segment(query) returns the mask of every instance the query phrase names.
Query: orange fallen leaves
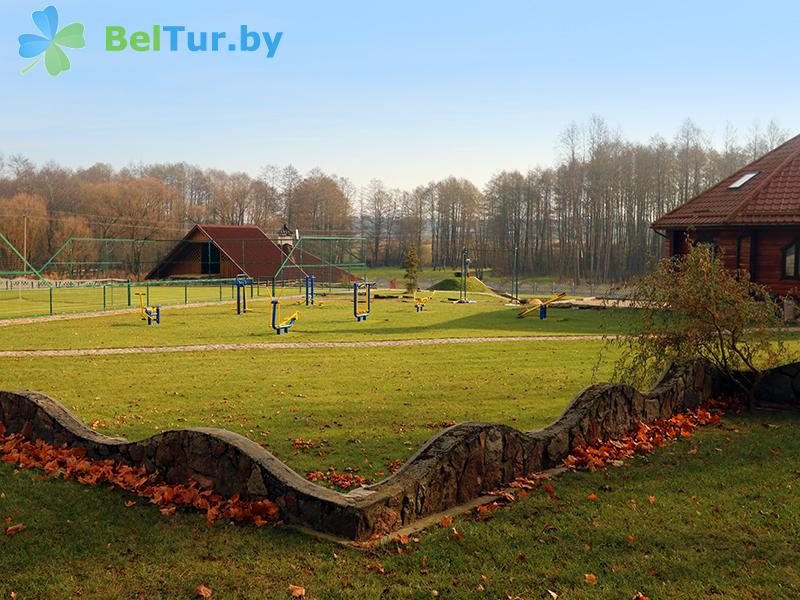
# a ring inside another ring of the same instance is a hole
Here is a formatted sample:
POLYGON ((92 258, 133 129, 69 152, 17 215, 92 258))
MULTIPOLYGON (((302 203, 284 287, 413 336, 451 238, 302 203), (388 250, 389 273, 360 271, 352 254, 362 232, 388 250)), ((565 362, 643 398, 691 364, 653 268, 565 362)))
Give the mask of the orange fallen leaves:
POLYGON ((313 482, 321 481, 328 482, 341 489, 349 489, 363 485, 371 482, 366 478, 352 472, 348 473, 338 473, 334 467, 329 467, 327 472, 317 471, 309 472, 306 476, 307 479, 313 482))
POLYGON ((291 598, 304 598, 306 593, 305 587, 293 585, 289 584, 288 590, 291 594, 291 598))
POLYGON ((592 585, 596 585, 597 579, 597 577, 592 573, 586 573, 584 577, 586 582, 592 584, 592 585))
MULTIPOLYGON (((238 522, 251 522, 260 527, 268 523, 277 524, 281 521, 279 507, 268 499, 246 502, 237 495, 227 499, 208 489, 201 489, 194 480, 184 485, 167 485, 158 473, 148 473, 144 468, 125 465, 108 459, 93 459, 88 457, 86 449, 80 448, 55 447, 40 440, 33 442, 18 434, 5 437, 5 429, 0 424, 0 458, 3 462, 26 468, 40 468, 49 476, 61 477, 67 480, 73 479, 85 485, 109 484, 142 497, 149 498, 151 503, 159 506, 163 514, 172 514, 180 507, 192 507, 205 513, 208 526, 222 518, 238 522)), ((136 503, 128 500, 125 505, 130 508, 136 503)))
POLYGON ((589 501, 593 502, 597 500, 597 495, 594 493, 592 493, 588 495, 587 498, 589 501))
POLYGON ((544 485, 544 489, 549 495, 551 499, 555 501, 557 497, 555 490, 551 484, 549 483, 548 483, 544 485))
POLYGON ((207 599, 211 598, 213 593, 211 589, 204 585, 200 585, 195 589, 196 593, 199 598, 207 599))
POLYGON ((649 502, 652 506, 655 502, 655 496, 651 496, 653 495, 649 496, 649 502))
POLYGON ((439 525, 443 528, 448 528, 452 526, 453 524, 453 517, 449 515, 445 516, 440 520, 439 525))
POLYGON ((4 535, 11 537, 24 530, 27 527, 22 523, 7 527, 4 531, 4 535))
POLYGON ((573 470, 584 469, 591 471, 604 468, 610 464, 619 465, 621 459, 631 457, 636 454, 644 454, 652 452, 656 447, 662 447, 671 441, 681 437, 690 437, 693 431, 701 426, 719 424, 723 413, 720 409, 732 403, 723 399, 709 402, 696 409, 676 414, 668 419, 661 419, 649 424, 639 423, 636 429, 622 437, 590 445, 574 448, 564 460, 564 465, 573 470))

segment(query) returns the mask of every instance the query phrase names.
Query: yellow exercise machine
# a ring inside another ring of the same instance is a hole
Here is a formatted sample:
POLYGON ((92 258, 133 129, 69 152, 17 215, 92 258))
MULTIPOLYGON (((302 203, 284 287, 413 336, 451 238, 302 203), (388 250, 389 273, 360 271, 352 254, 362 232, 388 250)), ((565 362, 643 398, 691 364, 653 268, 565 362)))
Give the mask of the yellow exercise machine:
POLYGON ((523 318, 538 310, 540 319, 543 320, 547 318, 547 307, 551 304, 564 297, 567 293, 563 292, 547 300, 543 301, 539 299, 532 299, 524 309, 517 314, 517 317, 523 318))
POLYGON ((140 305, 140 310, 141 320, 146 320, 148 325, 156 324, 160 324, 160 306, 150 307, 146 305, 145 296, 147 294, 140 292, 135 293, 139 297, 140 305))
POLYGON ((422 297, 418 296, 416 290, 414 293, 414 300, 416 312, 421 312, 425 310, 425 306, 432 298, 435 294, 435 289, 429 297, 422 297))
POLYGON ((271 325, 278 335, 282 333, 288 333, 289 329, 294 325, 299 317, 299 313, 296 311, 287 318, 283 320, 280 320, 279 307, 279 301, 273 298, 272 303, 272 320, 271 325))

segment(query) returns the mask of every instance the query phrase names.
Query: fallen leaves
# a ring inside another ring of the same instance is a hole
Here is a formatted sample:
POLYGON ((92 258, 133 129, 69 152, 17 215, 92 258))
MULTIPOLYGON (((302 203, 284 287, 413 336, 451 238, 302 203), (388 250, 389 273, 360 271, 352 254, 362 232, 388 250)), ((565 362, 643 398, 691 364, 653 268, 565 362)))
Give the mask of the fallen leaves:
POLYGON ((343 473, 339 473, 332 465, 327 472, 317 471, 309 472, 306 477, 309 481, 316 482, 327 482, 340 489, 349 489, 362 486, 371 482, 370 480, 357 474, 358 468, 350 469, 351 472, 343 473))
POLYGON ((594 493, 592 493, 587 496, 587 500, 594 502, 597 500, 597 495, 594 493))
POLYGON ((4 534, 9 537, 13 536, 22 531, 26 529, 26 526, 21 523, 7 527, 4 531, 4 534))
POLYGON ((290 585, 288 586, 288 590, 291 594, 291 598, 305 598, 306 590, 303 586, 290 585))
POLYGON ((197 597, 205 599, 211 598, 213 593, 211 588, 204 585, 199 585, 195 590, 197 597))
POLYGON ((586 582, 593 585, 596 585, 597 581, 597 576, 592 573, 586 573, 584 576, 586 582))
POLYGON ((439 523, 440 527, 444 528, 448 528, 452 526, 453 524, 453 516, 449 515, 446 515, 441 519, 439 523))
POLYGON ((443 420, 445 421, 427 423, 425 426, 432 429, 443 429, 448 428, 454 426, 458 424, 458 422, 449 420, 443 420))
POLYGON ((720 408, 730 404, 724 399, 709 402, 696 409, 676 414, 668 419, 661 419, 649 424, 639 423, 636 429, 622 437, 576 448, 564 459, 564 465, 573 470, 582 469, 592 471, 605 468, 607 465, 622 466, 621 459, 632 457, 636 454, 644 454, 652 452, 656 447, 662 447, 672 440, 689 437, 697 427, 708 425, 718 425, 723 414, 720 408))
MULTIPOLYGON (((108 484, 148 499, 166 515, 174 514, 179 507, 191 507, 205 513, 207 524, 211 525, 220 518, 241 523, 250 521, 259 527, 268 523, 277 524, 281 521, 278 505, 266 499, 249 502, 244 501, 237 495, 226 499, 208 489, 201 489, 196 481, 183 485, 167 485, 158 473, 147 473, 144 468, 125 465, 106 459, 102 460, 89 458, 85 449, 81 448, 54 447, 39 440, 32 442, 21 435, 3 436, 3 429, 0 433, 0 457, 3 462, 26 468, 40 468, 49 476, 75 480, 86 485, 108 484)), ((134 505, 135 501, 126 501, 125 506, 129 508, 134 505)), ((6 528, 6 535, 13 535, 17 530, 9 534, 6 528)))

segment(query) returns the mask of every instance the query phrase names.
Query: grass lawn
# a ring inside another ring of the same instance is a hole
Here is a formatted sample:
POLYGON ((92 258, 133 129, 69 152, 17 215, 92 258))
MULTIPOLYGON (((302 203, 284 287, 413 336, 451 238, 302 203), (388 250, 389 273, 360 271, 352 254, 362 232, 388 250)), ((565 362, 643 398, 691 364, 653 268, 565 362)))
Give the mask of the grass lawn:
POLYGON ((181 309, 163 309, 161 326, 146 326, 136 314, 111 315, 86 319, 56 321, 0 327, 0 350, 126 347, 219 343, 389 340, 452 337, 595 334, 624 332, 636 312, 623 309, 590 310, 550 309, 547 320, 541 321, 536 317, 521 319, 515 317, 519 309, 505 306, 505 299, 487 295, 475 295, 476 303, 459 305, 446 301, 452 292, 440 292, 428 303, 424 312, 416 313, 411 302, 398 299, 374 300, 371 317, 359 324, 354 320, 352 301, 338 296, 320 298, 322 305, 313 307, 297 306, 293 300, 285 300, 280 308, 283 316, 299 310, 298 322, 288 335, 277 336, 270 327, 271 305, 266 299, 250 302, 248 314, 237 316, 233 304, 181 309))
POLYGON ((0 517, 26 524, 27 530, 3 540, 0 555, 0 599, 15 591, 20 598, 193 598, 198 584, 213 588, 215 598, 289 598, 288 584, 305 586, 308 598, 430 598, 435 590, 440 598, 549 598, 548 589, 562 598, 632 598, 640 591, 653 599, 740 598, 796 598, 800 593, 800 547, 800 474, 798 467, 800 417, 795 413, 762 413, 724 420, 721 428, 707 428, 648 457, 631 460, 628 467, 605 472, 568 474, 553 484, 559 497, 555 502, 539 489, 482 524, 463 516, 453 523, 464 539, 458 542, 450 529, 433 528, 407 546, 364 552, 326 543, 284 528, 264 529, 219 524, 207 529, 201 516, 187 512, 165 517, 156 508, 120 492, 56 480, 40 480, 39 473, 0 465, 0 517), (587 572, 596 575, 596 585, 585 582, 587 572), (140 501, 126 509, 127 500, 140 501))
MULTIPOLYGON (((87 423, 95 423, 100 432, 137 439, 166 429, 193 426, 218 426, 250 437, 277 454, 300 473, 335 466, 338 470, 360 467, 362 476, 380 480, 390 461, 407 458, 446 421, 477 421, 504 422, 523 430, 547 425, 560 414, 572 396, 591 382, 593 366, 602 343, 569 341, 557 343, 524 342, 410 347, 311 349, 275 351, 227 351, 95 357, 0 359, 0 389, 26 389, 42 391, 62 401, 87 423), (297 437, 322 443, 317 447, 299 452, 291 446, 297 437)), ((608 376, 608 365, 598 375, 608 376)))
MULTIPOLYGON (((289 583, 306 587, 309 598, 430 598, 435 590, 440 598, 551 598, 550 589, 562 598, 633 598, 638 591, 655 598, 791 598, 800 596, 800 513, 799 414, 759 413, 736 418, 606 473, 572 473, 555 482, 557 501, 538 489, 483 524, 463 516, 454 523, 464 540, 458 541, 450 529, 433 528, 408 545, 363 552, 321 541, 286 528, 266 529, 218 524, 208 529, 202 516, 189 512, 166 516, 140 499, 106 488, 40 478, 40 473, 0 464, 0 518, 28 526, 14 537, 0 537, 0 597, 37 598, 193 598, 198 584, 214 589, 214 598, 287 598, 289 583), (596 575, 596 586, 585 581, 587 572, 596 575)), ((446 423, 472 420, 504 422, 524 431, 551 423, 580 388, 608 377, 615 351, 606 352, 596 374, 592 372, 604 342, 565 340, 395 347, 297 348, 46 358, 0 358, 0 389, 31 389, 52 395, 101 432, 137 439, 180 426, 218 426, 253 438, 303 475, 312 470, 351 469, 376 482, 388 474, 390 462, 407 459, 446 423), (312 442, 308 448, 296 449, 296 439, 312 442)), ((290 335, 277 337, 267 326, 267 302, 254 302, 250 313, 237 318, 231 305, 166 311, 162 326, 146 327, 133 314, 0 327, 0 349, 96 348, 214 343, 383 340, 449 337, 623 333, 635 312, 552 309, 547 320, 521 319, 498 298, 477 295, 478 303, 460 306, 434 300, 422 314, 399 300, 376 300, 370 320, 356 324, 347 300, 325 301, 323 307, 305 308, 290 335)))

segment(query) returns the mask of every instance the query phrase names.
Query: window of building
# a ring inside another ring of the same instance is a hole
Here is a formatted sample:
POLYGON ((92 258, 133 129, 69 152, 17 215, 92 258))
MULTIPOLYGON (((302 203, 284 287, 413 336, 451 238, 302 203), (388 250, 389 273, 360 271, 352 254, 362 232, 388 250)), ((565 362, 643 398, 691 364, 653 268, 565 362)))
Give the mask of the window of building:
POLYGON ((798 279, 800 274, 798 271, 798 260, 797 260, 800 241, 796 241, 785 247, 782 252, 783 278, 798 279))
POLYGON ((201 246, 201 274, 206 275, 216 275, 220 273, 220 252, 218 247, 212 243, 206 243, 201 246))
POLYGON ((752 179, 760 173, 757 171, 755 172, 750 172, 745 174, 738 179, 727 188, 730 190, 734 190, 739 189, 752 179))

